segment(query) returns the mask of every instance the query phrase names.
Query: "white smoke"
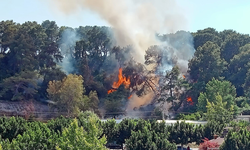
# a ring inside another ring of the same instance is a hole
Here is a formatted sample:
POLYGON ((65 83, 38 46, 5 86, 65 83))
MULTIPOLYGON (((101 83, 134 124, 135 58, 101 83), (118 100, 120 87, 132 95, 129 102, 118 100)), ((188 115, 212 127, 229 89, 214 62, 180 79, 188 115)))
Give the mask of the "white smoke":
MULTIPOLYGON (((135 60, 140 63, 144 64, 145 51, 152 45, 159 45, 166 51, 166 55, 161 70, 170 70, 174 64, 169 64, 169 60, 175 58, 177 63, 183 72, 187 70, 188 60, 192 57, 194 52, 191 34, 187 35, 179 34, 179 37, 174 40, 161 41, 157 38, 156 33, 173 33, 179 30, 185 30, 187 25, 183 9, 178 6, 175 0, 48 0, 48 2, 53 4, 53 9, 55 5, 61 11, 66 14, 79 13, 81 9, 85 10, 89 10, 99 15, 103 19, 113 28, 116 42, 117 40, 117 45, 122 46, 133 45, 134 49, 133 55, 135 60)), ((141 101, 141 99, 132 98, 131 102, 135 103, 141 101)), ((153 99, 151 95, 144 101, 148 102, 153 99)), ((138 105, 142 105, 140 102, 138 105)), ((135 107, 139 107, 132 104, 135 107)))
POLYGON ((73 65, 74 61, 73 57, 74 49, 76 42, 80 39, 77 35, 74 29, 68 28, 66 28, 63 32, 60 41, 60 49, 63 56, 63 60, 62 61, 59 65, 61 66, 63 71, 67 74, 69 74, 73 72, 74 71, 74 67, 73 65))
POLYGON ((115 37, 118 45, 121 46, 133 45, 135 49, 134 54, 137 61, 144 64, 144 57, 145 51, 149 46, 154 45, 160 44, 155 35, 157 33, 164 33, 175 32, 181 29, 185 29, 186 21, 181 8, 177 6, 176 2, 173 0, 121 0, 68 0, 53 0, 49 2, 51 2, 66 14, 75 13, 81 9, 87 9, 96 13, 102 18, 108 22, 113 28, 115 33, 115 37))
POLYGON ((180 69, 181 73, 184 74, 187 72, 188 66, 188 60, 190 60, 192 58, 195 51, 194 47, 193 46, 193 37, 191 34, 191 33, 183 31, 179 31, 174 34, 167 35, 169 36, 169 38, 162 42, 160 46, 165 52, 164 54, 166 55, 162 60, 162 66, 159 67, 157 71, 162 72, 169 71, 172 69, 173 65, 177 65, 180 69))

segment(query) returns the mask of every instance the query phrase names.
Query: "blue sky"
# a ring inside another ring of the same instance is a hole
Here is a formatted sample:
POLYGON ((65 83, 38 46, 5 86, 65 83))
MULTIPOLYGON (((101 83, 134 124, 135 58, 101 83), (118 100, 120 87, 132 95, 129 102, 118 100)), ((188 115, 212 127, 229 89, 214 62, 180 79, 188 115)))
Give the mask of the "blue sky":
MULTIPOLYGON (((181 0, 176 0, 182 9, 187 21, 188 25, 188 31, 195 32, 195 31, 209 27, 215 28, 216 30, 221 31, 225 29, 232 29, 238 32, 246 34, 250 34, 250 21, 249 17, 250 13, 250 1, 246 0, 181 0)), ((83 10, 75 14, 65 15, 55 10, 46 3, 44 2, 47 0, 0 0, 0 7, 1 5, 0 14, 0 21, 5 20, 14 20, 15 22, 22 23, 26 21, 36 21, 40 23, 45 20, 49 20, 54 21, 60 26, 66 26, 75 27, 89 25, 108 25, 105 21, 101 19, 98 15, 93 12, 83 10)))

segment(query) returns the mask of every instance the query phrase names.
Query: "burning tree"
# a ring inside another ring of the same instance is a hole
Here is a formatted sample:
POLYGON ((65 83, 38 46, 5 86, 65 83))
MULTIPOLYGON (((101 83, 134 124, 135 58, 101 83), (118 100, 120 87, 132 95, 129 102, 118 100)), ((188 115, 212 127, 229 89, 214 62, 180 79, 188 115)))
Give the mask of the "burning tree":
POLYGON ((112 88, 113 89, 108 90, 108 94, 113 93, 111 92, 117 91, 117 90, 120 86, 121 85, 123 84, 125 87, 126 88, 128 88, 130 84, 130 77, 126 78, 127 77, 123 76, 122 72, 122 68, 119 68, 118 81, 113 83, 112 88))

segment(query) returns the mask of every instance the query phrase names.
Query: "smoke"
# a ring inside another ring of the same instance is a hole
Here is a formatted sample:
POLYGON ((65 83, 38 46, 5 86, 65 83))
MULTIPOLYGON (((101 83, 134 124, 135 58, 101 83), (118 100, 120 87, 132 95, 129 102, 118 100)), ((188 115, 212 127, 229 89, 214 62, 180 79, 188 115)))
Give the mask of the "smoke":
MULTIPOLYGON (((179 30, 185 30, 187 23, 182 8, 180 8, 174 0, 102 0, 54 0, 52 1, 48 1, 58 8, 66 14, 70 14, 80 12, 79 10, 89 10, 96 13, 110 25, 113 29, 116 42, 116 45, 123 47, 128 45, 132 45, 134 50, 133 55, 134 59, 139 63, 144 64, 145 60, 144 58, 146 49, 153 45, 159 45, 163 51, 163 55, 162 64, 157 71, 164 72, 171 69, 174 65, 178 65, 183 73, 187 70, 188 60, 192 57, 194 52, 191 33, 178 32, 174 38, 170 37, 164 40, 160 40, 157 35, 157 33, 173 33, 179 30)), ((138 107, 152 100, 153 94, 149 94, 148 96, 142 98, 138 98, 134 95, 129 104, 129 108, 138 107)), ((64 62, 69 62, 66 58, 64 62)))
POLYGON ((55 4, 52 6, 57 6, 60 10, 66 14, 74 13, 81 9, 87 9, 96 13, 105 20, 113 27, 117 44, 121 46, 133 45, 135 50, 134 52, 134 56, 139 63, 144 63, 144 58, 145 50, 150 46, 159 44, 159 41, 156 37, 155 33, 161 33, 174 32, 181 29, 185 29, 186 22, 185 18, 182 14, 181 8, 177 6, 176 2, 172 0, 119 0, 121 1, 113 0, 54 0, 49 2, 55 4))
POLYGON ((69 74, 75 71, 73 65, 74 61, 73 57, 74 49, 76 43, 79 39, 79 38, 74 30, 70 28, 67 28, 63 31, 62 36, 62 37, 60 41, 60 49, 63 56, 63 60, 62 61, 59 65, 61 66, 63 71, 67 74, 69 74))
POLYGON ((168 71, 172 69, 173 65, 177 65, 179 68, 182 74, 184 74, 187 72, 188 66, 188 60, 190 60, 192 58, 195 51, 194 47, 193 46, 193 37, 191 34, 191 33, 183 31, 179 31, 174 34, 166 35, 166 37, 162 42, 160 46, 159 46, 162 52, 162 55, 161 66, 158 66, 157 71, 161 73, 166 71, 167 69, 168 71))

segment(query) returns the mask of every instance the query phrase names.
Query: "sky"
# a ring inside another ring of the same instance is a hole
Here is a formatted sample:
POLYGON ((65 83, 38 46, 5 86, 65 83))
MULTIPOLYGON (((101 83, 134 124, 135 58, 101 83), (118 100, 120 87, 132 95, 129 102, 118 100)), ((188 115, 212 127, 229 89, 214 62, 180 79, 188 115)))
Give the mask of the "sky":
MULTIPOLYGON (((240 33, 246 34, 250 34, 250 20, 248 16, 250 15, 250 1, 246 0, 180 0, 176 0, 176 1, 183 11, 183 15, 184 15, 187 22, 187 26, 185 30, 192 32, 210 27, 214 28, 218 31, 222 31, 226 29, 232 29, 240 33)), ((76 13, 66 15, 47 3, 48 0, 0 0, 0 7, 1 5, 0 14, 0 21, 8 20, 12 20, 18 23, 23 23, 27 21, 37 21, 39 24, 46 20, 56 21, 58 26, 67 26, 75 28, 81 26, 91 25, 92 26, 96 25, 99 26, 109 26, 109 24, 95 13, 88 10, 81 10, 76 13)))

